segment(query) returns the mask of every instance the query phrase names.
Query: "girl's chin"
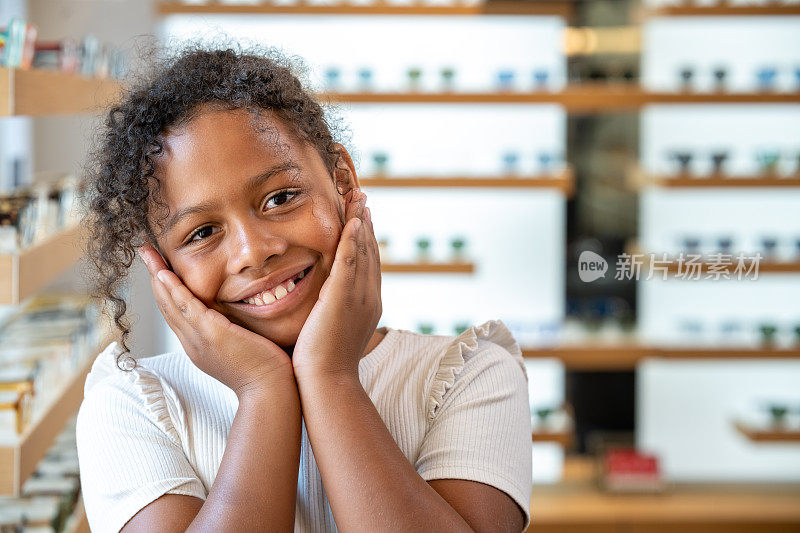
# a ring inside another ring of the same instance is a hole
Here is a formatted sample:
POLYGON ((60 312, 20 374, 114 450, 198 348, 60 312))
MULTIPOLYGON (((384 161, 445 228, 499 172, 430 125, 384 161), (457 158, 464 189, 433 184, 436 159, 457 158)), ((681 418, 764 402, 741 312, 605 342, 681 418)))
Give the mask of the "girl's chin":
POLYGON ((294 346, 302 328, 302 323, 298 324, 288 323, 277 323, 285 321, 272 321, 268 324, 260 323, 252 321, 242 322, 231 318, 232 322, 269 340, 282 348, 294 346))

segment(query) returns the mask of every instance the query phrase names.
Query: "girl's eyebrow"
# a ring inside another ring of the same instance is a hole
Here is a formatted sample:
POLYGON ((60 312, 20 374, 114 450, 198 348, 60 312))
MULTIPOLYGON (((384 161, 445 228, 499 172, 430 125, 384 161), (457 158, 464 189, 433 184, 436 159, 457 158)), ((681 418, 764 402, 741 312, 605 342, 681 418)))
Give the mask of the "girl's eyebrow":
MULTIPOLYGON (((273 166, 248 180, 246 185, 246 189, 251 190, 257 189, 274 176, 282 172, 290 170, 299 170, 300 166, 291 159, 273 166)), ((213 210, 219 205, 217 201, 211 201, 193 205, 182 209, 169 218, 164 227, 164 233, 169 232, 178 222, 191 215, 213 210)))
POLYGON ((248 190, 253 190, 258 188, 275 175, 282 172, 292 170, 300 170, 300 166, 293 160, 288 160, 271 167, 265 171, 249 179, 246 186, 248 190))

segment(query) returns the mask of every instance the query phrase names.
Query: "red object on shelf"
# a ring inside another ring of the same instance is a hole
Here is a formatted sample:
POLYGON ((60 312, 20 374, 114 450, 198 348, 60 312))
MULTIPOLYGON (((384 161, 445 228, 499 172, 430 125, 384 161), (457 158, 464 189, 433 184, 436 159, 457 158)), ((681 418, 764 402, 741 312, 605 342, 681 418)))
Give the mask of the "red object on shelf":
POLYGON ((617 492, 657 492, 663 490, 663 484, 657 456, 640 452, 633 448, 612 448, 607 450, 603 458, 603 473, 602 484, 607 490, 617 492))

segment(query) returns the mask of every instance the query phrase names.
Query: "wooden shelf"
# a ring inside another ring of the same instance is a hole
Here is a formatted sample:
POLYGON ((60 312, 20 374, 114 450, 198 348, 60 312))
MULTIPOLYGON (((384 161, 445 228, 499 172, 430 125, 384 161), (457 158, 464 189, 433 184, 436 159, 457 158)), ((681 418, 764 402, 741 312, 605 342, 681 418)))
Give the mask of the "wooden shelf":
MULTIPOLYGON (((545 424, 535 426, 532 435, 532 442, 550 442, 558 444, 566 450, 571 449, 575 440, 574 427, 574 412, 570 405, 565 414, 566 420, 562 426, 557 429, 550 428, 545 424)), ((551 417, 557 416, 557 413, 552 413, 551 417)))
MULTIPOLYGON (((784 262, 766 261, 762 259, 758 265, 758 272, 759 276, 765 273, 770 274, 781 273, 785 274, 800 273, 800 262, 784 262)), ((699 263, 699 270, 701 274, 706 274, 712 272, 712 265, 716 271, 721 271, 718 267, 712 263, 708 262, 699 263)), ((674 261, 667 265, 667 271, 672 274, 677 274, 681 267, 678 261, 674 261)), ((733 277, 737 264, 737 260, 734 254, 733 265, 727 265, 724 271, 733 277)), ((746 263, 745 268, 749 269, 751 263, 746 263)), ((693 275, 693 266, 688 268, 693 275)), ((746 269, 742 274, 742 279, 747 271, 746 269)), ((687 270, 686 263, 683 270, 687 270)), ((693 276, 689 280, 696 280, 693 276)))
POLYGON ((439 188, 444 187, 467 188, 471 187, 488 188, 534 188, 555 189, 570 197, 574 192, 574 182, 571 170, 567 170, 551 177, 542 176, 528 177, 523 176, 517 177, 506 176, 488 177, 426 177, 422 176, 404 177, 387 176, 383 177, 369 177, 360 179, 360 184, 366 188, 389 188, 430 187, 439 188))
POLYGON ((800 4, 789 5, 776 3, 764 5, 730 5, 725 3, 721 3, 717 5, 701 6, 688 3, 684 5, 667 6, 659 7, 649 11, 650 16, 800 16, 800 4))
POLYGON ((16 254, 10 254, 0 255, 0 305, 16 305, 31 296, 80 259, 83 255, 83 230, 77 226, 60 232, 16 254))
POLYGON ((34 116, 77 113, 95 111, 112 101, 119 95, 121 87, 118 81, 109 79, 101 80, 66 74, 56 71, 34 69, 30 70, 11 69, 0 67, 0 116, 12 116, 19 115, 34 116))
POLYGON ((587 344, 585 345, 568 345, 555 347, 535 348, 529 348, 523 349, 523 358, 556 358, 562 361, 568 370, 599 371, 629 370, 634 369, 639 361, 646 357, 652 357, 656 355, 656 349, 635 345, 606 346, 587 344))
POLYGON ((649 180, 650 184, 668 188, 800 188, 800 175, 787 176, 783 177, 770 175, 756 176, 737 176, 715 175, 703 176, 678 175, 674 176, 655 176, 649 180))
POLYGON ((770 92, 736 93, 651 92, 643 90, 638 84, 624 83, 583 83, 569 86, 558 92, 540 91, 536 92, 502 91, 477 93, 459 92, 355 92, 339 93, 327 92, 319 93, 318 97, 323 101, 334 103, 478 103, 556 104, 563 106, 567 111, 575 113, 610 113, 622 111, 634 112, 646 105, 659 104, 694 104, 779 103, 800 104, 800 93, 774 93, 770 92))
POLYGON ((433 262, 429 263, 417 262, 406 263, 390 262, 381 262, 381 271, 385 273, 455 273, 470 274, 474 272, 474 264, 470 262, 456 263, 439 263, 433 262))
POLYGON ((800 443, 800 429, 783 429, 776 426, 769 428, 757 428, 749 426, 740 421, 735 421, 734 426, 739 432, 753 442, 789 442, 800 443))
POLYGON ((74 375, 66 381, 61 391, 55 395, 46 411, 28 425, 15 444, 0 446, 0 495, 18 495, 23 483, 36 469, 39 462, 49 449, 70 417, 76 412, 82 402, 85 379, 97 355, 113 340, 113 335, 101 329, 101 342, 74 375))
MULTIPOLYGON (((671 259, 667 256, 668 262, 664 263, 660 260, 664 254, 652 254, 644 252, 638 242, 632 240, 626 245, 625 250, 627 254, 642 256, 636 260, 641 260, 641 269, 643 273, 649 273, 651 259, 655 259, 659 264, 653 267, 653 278, 663 278, 663 267, 666 267, 667 273, 674 275, 679 273, 681 268, 680 261, 676 258, 671 259)), ((735 273, 738 263, 738 253, 732 253, 731 265, 718 264, 708 261, 700 261, 692 265, 688 263, 689 258, 684 254, 683 268, 687 274, 686 281, 699 281, 706 278, 700 277, 698 280, 698 275, 711 273, 715 271, 728 273, 730 280, 739 279, 735 273)), ((758 268, 758 274, 793 274, 800 273, 800 260, 785 262, 781 262, 766 258, 762 256, 758 268)), ((746 261, 743 267, 742 278, 743 280, 752 263, 746 261)), ((744 254, 744 260, 750 258, 753 254, 744 254)), ((726 280, 720 274, 720 280, 726 280)))
POLYGON ((552 442, 560 445, 567 449, 571 448, 574 440, 574 434, 570 431, 534 431, 532 434, 532 442, 552 442))
POLYGON ((278 5, 267 2, 251 5, 229 5, 211 2, 203 5, 189 5, 178 2, 160 2, 157 6, 158 15, 194 14, 203 15, 219 14, 226 15, 286 14, 293 15, 375 15, 456 16, 509 15, 550 15, 571 18, 574 11, 573 2, 562 0, 526 1, 525 2, 503 1, 494 1, 472 5, 428 5, 421 3, 406 5, 396 5, 385 2, 377 2, 370 5, 360 5, 344 2, 327 5, 313 5, 303 2, 299 2, 293 5, 278 5))
POLYGON ((582 457, 569 457, 565 460, 563 481, 552 485, 540 484, 535 487, 531 500, 532 523, 528 531, 532 533, 584 532, 589 533, 616 533, 623 531, 634 533, 743 533, 753 531, 769 533, 797 531, 800 527, 800 483, 755 484, 703 483, 672 483, 662 494, 612 494, 600 490, 595 478, 596 467, 594 458, 582 457))
POLYGON ((658 358, 691 360, 700 359, 800 359, 800 348, 789 349, 749 348, 671 347, 655 347, 637 344, 601 345, 587 343, 583 345, 568 345, 544 348, 523 348, 523 356, 527 358, 556 358, 562 361, 567 369, 586 371, 622 371, 635 369, 639 361, 645 358, 658 358))

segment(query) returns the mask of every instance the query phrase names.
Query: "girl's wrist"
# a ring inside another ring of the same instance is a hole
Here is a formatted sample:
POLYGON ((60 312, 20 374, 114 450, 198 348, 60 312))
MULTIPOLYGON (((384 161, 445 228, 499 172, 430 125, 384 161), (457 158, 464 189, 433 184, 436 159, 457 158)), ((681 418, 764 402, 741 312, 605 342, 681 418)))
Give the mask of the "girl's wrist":
POLYGON ((297 384, 290 364, 288 365, 282 365, 262 375, 255 376, 250 380, 232 389, 241 404, 245 401, 255 401, 257 402, 274 397, 281 394, 292 393, 297 396, 297 384))
POLYGON ((343 367, 330 367, 318 365, 304 365, 300 367, 295 367, 294 372, 298 385, 313 383, 317 386, 322 384, 345 385, 360 384, 357 363, 353 368, 343 367))

